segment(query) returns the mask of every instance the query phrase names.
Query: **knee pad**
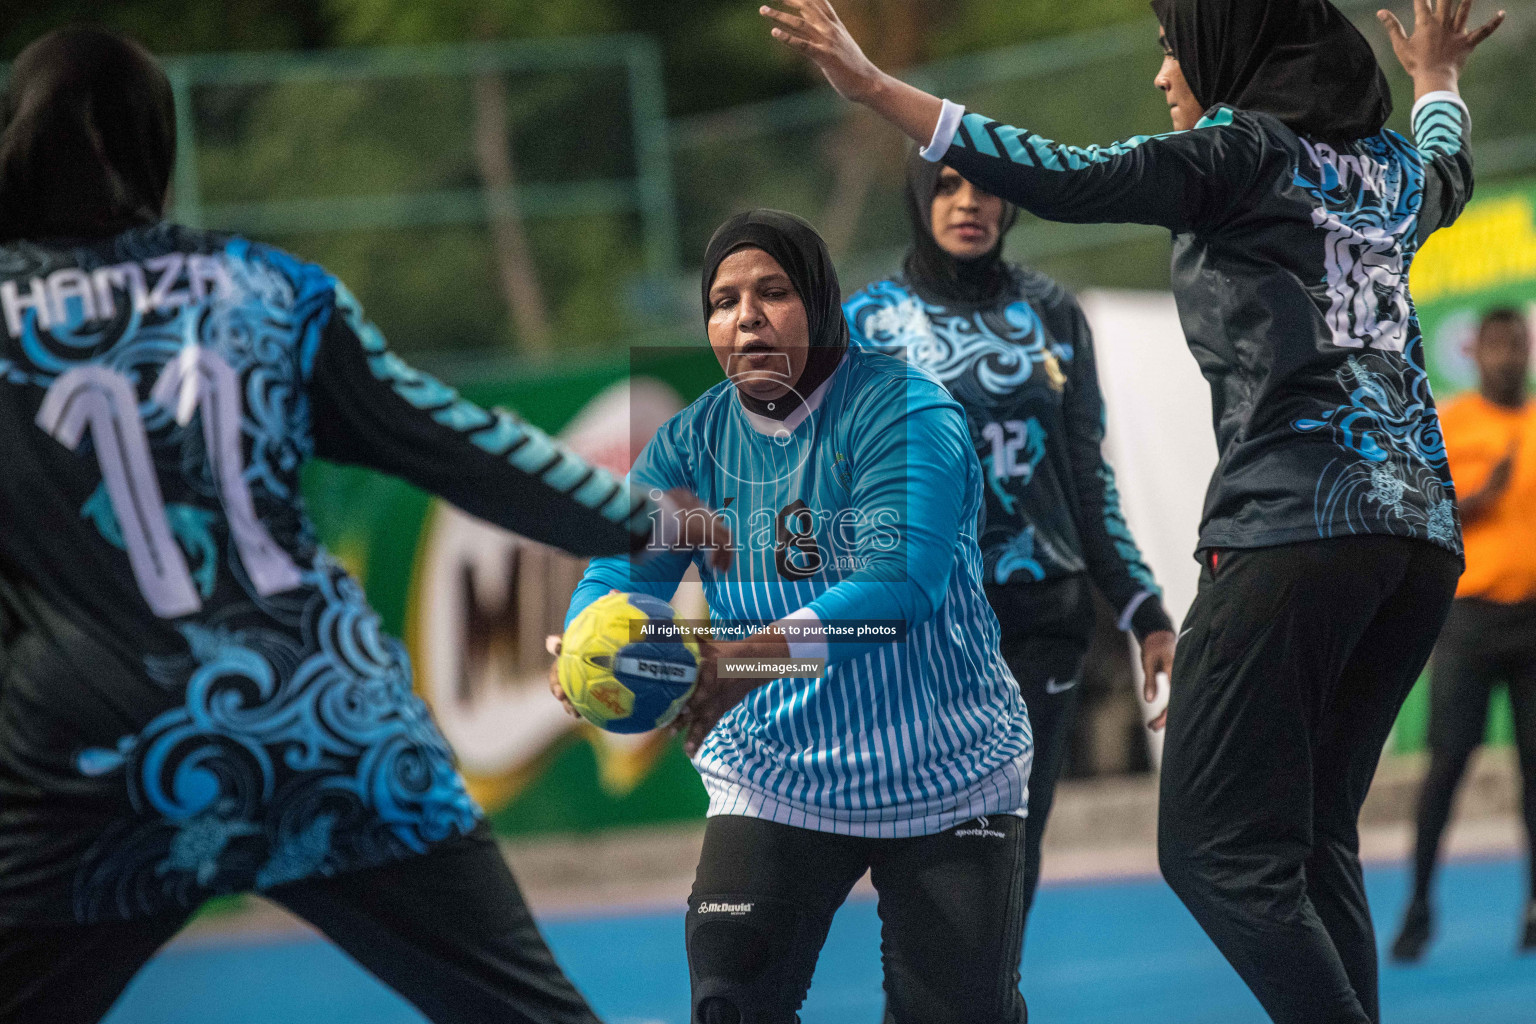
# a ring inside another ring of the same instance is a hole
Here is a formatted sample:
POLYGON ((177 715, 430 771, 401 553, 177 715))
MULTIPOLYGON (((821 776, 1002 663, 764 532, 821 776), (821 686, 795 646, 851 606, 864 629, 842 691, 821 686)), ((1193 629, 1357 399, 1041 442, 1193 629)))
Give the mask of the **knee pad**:
POLYGON ((789 902, 740 894, 710 894, 691 898, 686 921, 686 943, 692 988, 693 1024, 778 1024, 791 1021, 809 983, 809 970, 798 970, 799 911, 789 902))

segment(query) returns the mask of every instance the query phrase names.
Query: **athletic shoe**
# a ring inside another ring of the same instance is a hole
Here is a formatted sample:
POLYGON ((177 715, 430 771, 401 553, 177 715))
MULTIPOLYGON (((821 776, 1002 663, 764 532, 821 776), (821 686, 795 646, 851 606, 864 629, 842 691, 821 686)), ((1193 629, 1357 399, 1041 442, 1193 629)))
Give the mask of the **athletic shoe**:
MULTIPOLYGON (((1421 960, 1430 938, 1432 929, 1432 914, 1427 903, 1414 900, 1407 909, 1401 929, 1391 948, 1391 960, 1401 963, 1412 963, 1421 960)), ((1532 931, 1532 918, 1527 916, 1527 938, 1536 937, 1532 931)))

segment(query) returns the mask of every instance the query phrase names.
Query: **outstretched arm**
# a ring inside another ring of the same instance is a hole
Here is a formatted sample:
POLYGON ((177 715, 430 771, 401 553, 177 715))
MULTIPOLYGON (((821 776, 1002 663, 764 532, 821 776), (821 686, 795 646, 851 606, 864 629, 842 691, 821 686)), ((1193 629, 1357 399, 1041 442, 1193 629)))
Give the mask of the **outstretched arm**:
POLYGON ((729 529, 715 517, 674 514, 698 506, 697 499, 685 490, 670 491, 660 503, 599 467, 592 466, 544 433, 507 412, 481 409, 441 382, 408 366, 390 351, 349 292, 338 281, 335 304, 306 374, 316 455, 332 461, 365 466, 398 476, 496 525, 581 556, 635 553, 660 547, 708 547, 717 563, 730 564, 729 529))
POLYGON ((1000 123, 919 90, 882 72, 865 56, 827 0, 782 0, 788 12, 764 6, 759 11, 775 23, 772 36, 811 59, 841 96, 863 104, 924 146, 921 155, 932 161, 943 160, 975 184, 1046 219, 1079 223, 1110 222, 1156 224, 1181 233, 1218 218, 1255 183, 1264 160, 1273 155, 1253 128, 1225 111, 1192 131, 1137 138, 1106 147, 1073 147, 1000 123))

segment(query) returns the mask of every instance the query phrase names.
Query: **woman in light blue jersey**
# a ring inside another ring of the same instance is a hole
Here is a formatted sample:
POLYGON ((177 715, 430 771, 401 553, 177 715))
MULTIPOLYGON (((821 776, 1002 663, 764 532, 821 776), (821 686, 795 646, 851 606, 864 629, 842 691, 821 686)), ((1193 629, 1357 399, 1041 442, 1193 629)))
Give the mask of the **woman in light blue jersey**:
POLYGON ((710 816, 686 925, 695 1022, 794 1022, 834 911, 867 869, 880 896, 887 993, 896 1020, 1022 1022, 1027 1015, 1018 987, 1023 821, 1032 742, 1019 689, 999 651, 998 623, 986 601, 976 529, 984 486, 960 407, 936 379, 888 355, 849 347, 836 276, 823 242, 810 226, 789 214, 760 210, 733 217, 716 232, 706 251, 703 296, 710 345, 728 377, 664 425, 634 464, 633 483, 662 491, 686 486, 733 525, 740 547, 729 571, 674 551, 637 566, 611 557, 594 560, 573 597, 570 617, 611 588, 671 598, 691 561, 699 570, 715 627, 736 638, 707 643, 699 688, 685 713, 686 743, 710 795, 710 816), (811 658, 825 666, 804 677, 763 680, 730 676, 721 666, 738 656, 759 660, 811 658))

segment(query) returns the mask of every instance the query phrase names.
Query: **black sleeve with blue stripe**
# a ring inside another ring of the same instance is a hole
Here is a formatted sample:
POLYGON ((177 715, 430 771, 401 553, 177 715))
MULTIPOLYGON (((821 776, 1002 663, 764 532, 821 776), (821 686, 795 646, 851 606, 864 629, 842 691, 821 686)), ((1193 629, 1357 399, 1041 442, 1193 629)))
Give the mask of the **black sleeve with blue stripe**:
POLYGON ((364 319, 354 299, 338 283, 336 305, 321 338, 308 379, 313 437, 317 456, 332 461, 363 466, 394 475, 447 500, 471 514, 526 537, 584 556, 632 553, 643 548, 651 536, 653 502, 604 469, 590 465, 539 430, 502 410, 484 411, 432 377, 416 371, 387 350, 378 329, 364 319))
POLYGON ((1113 470, 1103 456, 1102 445, 1105 434, 1105 409, 1097 377, 1091 329, 1078 304, 1063 293, 1057 320, 1068 325, 1073 354, 1063 399, 1063 417, 1067 430, 1066 445, 1078 507, 1075 511, 1084 559, 1095 584, 1116 612, 1119 629, 1131 629, 1140 640, 1152 632, 1171 628, 1171 621, 1162 606, 1161 591, 1134 540, 1122 512, 1113 470))
POLYGON ((1264 165, 1278 154, 1251 118, 1222 106, 1191 130, 1149 137, 1141 136, 1108 146, 1073 147, 994 121, 978 113, 965 113, 942 160, 972 182, 1042 218, 1078 223, 1139 223, 1161 225, 1179 234, 1218 219, 1259 183, 1264 165))
POLYGON ((1471 197, 1473 190, 1473 170, 1470 143, 1470 120, 1464 107, 1451 99, 1434 99, 1425 97, 1430 100, 1416 107, 1412 126, 1417 148, 1424 161, 1425 178, 1423 203, 1420 210, 1418 240, 1421 244, 1434 231, 1454 223, 1471 197))

